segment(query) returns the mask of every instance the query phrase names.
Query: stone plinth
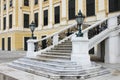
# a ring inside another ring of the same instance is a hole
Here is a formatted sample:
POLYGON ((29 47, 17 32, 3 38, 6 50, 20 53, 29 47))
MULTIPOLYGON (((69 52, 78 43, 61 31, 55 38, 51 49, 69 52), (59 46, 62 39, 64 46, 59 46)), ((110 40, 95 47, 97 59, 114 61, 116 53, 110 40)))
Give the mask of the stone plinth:
POLYGON ((85 37, 73 37, 72 40, 72 50, 71 61, 78 63, 77 64, 82 66, 91 65, 90 57, 88 53, 89 49, 88 48, 89 40, 85 37))

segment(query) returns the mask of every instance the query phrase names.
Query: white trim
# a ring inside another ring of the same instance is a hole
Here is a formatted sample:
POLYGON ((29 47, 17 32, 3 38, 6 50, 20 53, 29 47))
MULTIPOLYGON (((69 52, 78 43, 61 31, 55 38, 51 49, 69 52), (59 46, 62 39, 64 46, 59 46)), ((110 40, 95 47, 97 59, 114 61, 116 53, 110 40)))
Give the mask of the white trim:
POLYGON ((23 10, 23 14, 30 14, 30 12, 24 11, 23 10))
POLYGON ((49 11, 49 7, 46 7, 42 9, 44 10, 42 11, 47 10, 49 11))
POLYGON ((56 3, 58 4, 54 4, 54 7, 60 6, 60 3, 56 3))

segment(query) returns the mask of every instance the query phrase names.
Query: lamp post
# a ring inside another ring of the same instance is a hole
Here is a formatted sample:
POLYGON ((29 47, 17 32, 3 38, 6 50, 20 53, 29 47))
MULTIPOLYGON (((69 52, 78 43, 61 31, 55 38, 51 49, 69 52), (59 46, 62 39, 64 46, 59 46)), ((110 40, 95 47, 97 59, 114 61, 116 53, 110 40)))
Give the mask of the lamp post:
POLYGON ((34 36, 34 31, 36 26, 35 25, 35 24, 32 20, 32 22, 29 26, 32 33, 31 38, 32 40, 34 36))
POLYGON ((76 15, 76 21, 79 28, 79 30, 77 34, 76 33, 77 37, 82 37, 83 35, 83 33, 81 31, 81 26, 83 22, 85 17, 82 13, 80 9, 78 15, 76 15))

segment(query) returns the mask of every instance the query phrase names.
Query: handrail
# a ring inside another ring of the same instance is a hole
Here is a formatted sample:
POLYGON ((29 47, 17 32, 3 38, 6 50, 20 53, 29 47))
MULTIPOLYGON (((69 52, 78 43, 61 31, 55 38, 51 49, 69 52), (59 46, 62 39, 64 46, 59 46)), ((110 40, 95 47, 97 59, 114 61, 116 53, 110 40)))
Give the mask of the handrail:
POLYGON ((86 33, 87 32, 91 29, 102 23, 108 19, 106 18, 102 20, 97 22, 97 23, 94 24, 87 28, 82 31, 82 33, 86 33))
POLYGON ((85 33, 89 30, 95 27, 101 23, 111 18, 120 16, 120 14, 118 14, 118 15, 107 18, 106 18, 102 20, 97 22, 89 27, 82 31, 82 33, 85 33))
POLYGON ((75 23, 73 24, 68 26, 63 29, 61 29, 61 30, 50 35, 46 37, 39 40, 34 40, 35 43, 41 41, 45 40, 51 37, 64 31, 68 29, 77 25, 77 23, 75 23))

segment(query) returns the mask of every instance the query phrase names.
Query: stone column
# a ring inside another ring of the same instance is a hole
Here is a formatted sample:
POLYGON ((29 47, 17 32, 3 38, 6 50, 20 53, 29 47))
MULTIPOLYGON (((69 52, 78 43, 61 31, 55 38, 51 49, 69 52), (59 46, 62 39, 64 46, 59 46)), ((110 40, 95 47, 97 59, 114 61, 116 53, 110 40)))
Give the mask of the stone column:
POLYGON ((106 38, 105 45, 105 63, 120 63, 119 59, 120 57, 120 49, 119 51, 120 45, 120 37, 119 33, 114 32, 112 33, 111 34, 107 40, 106 38))
POLYGON ((0 74, 0 80, 4 80, 4 75, 2 74, 0 74))
POLYGON ((53 0, 49 0, 49 8, 48 12, 49 10, 48 14, 49 12, 49 16, 48 23, 49 21, 48 26, 50 28, 54 27, 53 26, 53 16, 52 18, 53 14, 53 0))
POLYGON ((90 57, 88 53, 89 49, 88 47, 89 45, 89 41, 87 37, 78 37, 74 36, 76 37, 72 37, 72 50, 71 61, 75 62, 79 65, 83 66, 83 67, 87 66, 86 67, 91 65, 90 57))
POLYGON ((39 7, 40 5, 39 10, 39 24, 38 28, 39 30, 42 29, 43 19, 43 15, 42 4, 42 0, 39 0, 39 7))
MULTIPOLYGON (((119 48, 120 46, 119 47, 120 43, 120 37, 119 32, 115 31, 113 31, 112 33, 111 31, 109 38, 105 40, 105 62, 108 63, 120 63, 119 58, 120 58, 119 54, 120 55, 119 51, 120 52, 119 48)), ((111 29, 112 29, 118 26, 117 23, 117 17, 112 17, 114 18, 110 18, 108 21, 108 28, 111 29)))
POLYGON ((61 0, 62 5, 61 6, 62 10, 61 8, 62 12, 61 10, 62 13, 61 16, 61 23, 59 24, 63 25, 66 25, 67 23, 67 4, 66 6, 67 2, 66 1, 68 0, 63 0, 65 1, 61 0))

